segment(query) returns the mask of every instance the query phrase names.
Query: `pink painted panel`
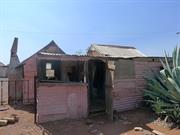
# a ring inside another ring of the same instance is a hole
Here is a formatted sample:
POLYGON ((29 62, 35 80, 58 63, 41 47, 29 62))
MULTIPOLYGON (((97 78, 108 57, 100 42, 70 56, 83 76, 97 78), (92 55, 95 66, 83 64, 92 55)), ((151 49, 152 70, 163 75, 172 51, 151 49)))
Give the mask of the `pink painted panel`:
POLYGON ((27 102, 33 103, 34 101, 34 78, 37 74, 37 70, 36 59, 36 55, 34 55, 34 56, 27 60, 24 65, 24 80, 26 80, 30 83, 29 84, 25 83, 27 84, 24 84, 24 89, 25 87, 24 91, 23 100, 25 102, 29 101, 27 102))
POLYGON ((44 122, 56 120, 63 119, 67 118, 74 119, 82 118, 87 116, 87 85, 85 84, 75 84, 69 83, 65 84, 61 83, 52 83, 54 84, 46 83, 41 83, 38 88, 37 91, 37 113, 38 121, 39 123, 44 122))

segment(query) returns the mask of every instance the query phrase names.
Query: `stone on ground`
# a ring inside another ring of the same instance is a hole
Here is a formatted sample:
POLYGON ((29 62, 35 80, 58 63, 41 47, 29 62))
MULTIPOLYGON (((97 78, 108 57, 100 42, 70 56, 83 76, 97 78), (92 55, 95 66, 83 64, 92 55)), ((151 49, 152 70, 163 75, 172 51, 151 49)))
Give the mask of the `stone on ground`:
POLYGON ((156 135, 165 135, 165 134, 160 132, 156 130, 151 131, 156 135))
POLYGON ((137 131, 143 131, 143 128, 141 127, 134 127, 134 130, 137 131))
POLYGON ((8 123, 12 124, 16 122, 16 121, 14 117, 5 117, 1 119, 3 120, 7 120, 8 122, 8 123))
POLYGON ((7 120, 0 120, 0 126, 6 126, 8 122, 7 120))

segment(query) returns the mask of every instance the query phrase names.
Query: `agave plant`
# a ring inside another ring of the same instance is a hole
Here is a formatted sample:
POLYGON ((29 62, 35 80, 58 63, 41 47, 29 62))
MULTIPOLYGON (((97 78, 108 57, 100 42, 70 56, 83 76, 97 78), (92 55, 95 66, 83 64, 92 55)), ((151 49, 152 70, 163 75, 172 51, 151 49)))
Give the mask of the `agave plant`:
POLYGON ((174 120, 176 120, 175 122, 179 123, 180 121, 180 48, 177 46, 174 50, 172 54, 172 58, 167 56, 166 52, 164 61, 162 60, 160 60, 162 64, 163 68, 164 69, 160 71, 160 74, 155 76, 154 78, 148 79, 148 86, 146 90, 145 91, 145 101, 148 103, 150 103, 153 109, 157 114, 162 115, 166 115, 170 117, 174 120))

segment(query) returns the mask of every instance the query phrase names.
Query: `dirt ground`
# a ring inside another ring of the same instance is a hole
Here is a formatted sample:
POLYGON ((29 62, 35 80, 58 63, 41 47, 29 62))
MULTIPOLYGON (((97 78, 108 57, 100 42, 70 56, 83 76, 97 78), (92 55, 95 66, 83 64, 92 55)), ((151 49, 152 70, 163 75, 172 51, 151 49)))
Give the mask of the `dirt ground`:
POLYGON ((0 127, 0 135, 42 135, 42 127, 46 132, 47 130, 50 135, 143 135, 147 134, 146 130, 152 131, 154 129, 159 131, 167 135, 180 135, 180 130, 178 129, 171 129, 156 121, 155 121, 157 117, 151 112, 148 111, 143 109, 139 109, 131 111, 129 111, 118 114, 120 117, 118 120, 114 121, 108 121, 105 116, 98 116, 87 119, 75 120, 63 120, 51 122, 46 123, 38 125, 34 124, 34 120, 33 107, 31 106, 16 106, 10 107, 9 105, 9 109, 6 111, 0 111, 0 117, 10 116, 11 114, 15 114, 19 117, 19 121, 17 123, 2 127, 0 127), (146 131, 133 131, 134 127, 138 127, 136 126, 141 127, 146 131))
POLYGON ((25 106, 7 106, 10 108, 6 111, 0 111, 0 118, 6 117, 10 117, 13 114, 17 114, 17 117, 19 117, 19 121, 17 123, 8 125, 9 126, 0 127, 0 135, 41 135, 41 129, 36 125, 35 125, 33 121, 34 121, 33 107, 32 105, 29 105, 25 106))

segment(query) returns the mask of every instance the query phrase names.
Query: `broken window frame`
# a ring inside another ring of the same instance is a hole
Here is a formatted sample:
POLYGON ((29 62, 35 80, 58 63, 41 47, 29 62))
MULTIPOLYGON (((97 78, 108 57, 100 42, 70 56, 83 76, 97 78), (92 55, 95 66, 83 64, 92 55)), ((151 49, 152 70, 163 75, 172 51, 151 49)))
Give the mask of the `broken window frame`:
POLYGON ((53 60, 40 60, 38 68, 38 72, 39 80, 42 82, 47 82, 60 81, 61 79, 61 75, 58 69, 58 66, 60 69, 61 61, 53 60), (54 78, 53 76, 49 76, 49 78, 47 75, 48 71, 52 70, 51 71, 55 70, 54 71, 54 78), (48 64, 46 63, 51 63, 51 69, 47 69, 46 65, 48 64))
POLYGON ((39 73, 38 74, 40 82, 53 83, 86 83, 85 70, 85 61, 75 61, 73 60, 71 61, 67 60, 69 61, 61 60, 40 60, 39 62, 38 71, 39 73), (80 80, 80 77, 74 78, 76 79, 63 80, 62 76, 64 73, 65 72, 61 69, 65 68, 63 63, 66 63, 67 65, 68 62, 73 63, 71 62, 76 62, 77 64, 77 65, 72 66, 72 71, 74 66, 75 70, 72 74, 76 74, 80 76, 80 72, 82 73, 81 76, 82 76, 80 80), (54 70, 55 77, 54 78, 58 75, 57 79, 51 79, 45 78, 47 77, 46 74, 47 70, 54 70), (59 63, 59 70, 58 68, 54 69, 53 66, 54 61, 55 63, 59 63), (51 65, 51 69, 47 69, 47 64, 50 63, 51 65), (81 71, 77 71, 80 69, 78 66, 81 66, 81 71), (83 65, 80 65, 77 63, 81 63, 83 65))

